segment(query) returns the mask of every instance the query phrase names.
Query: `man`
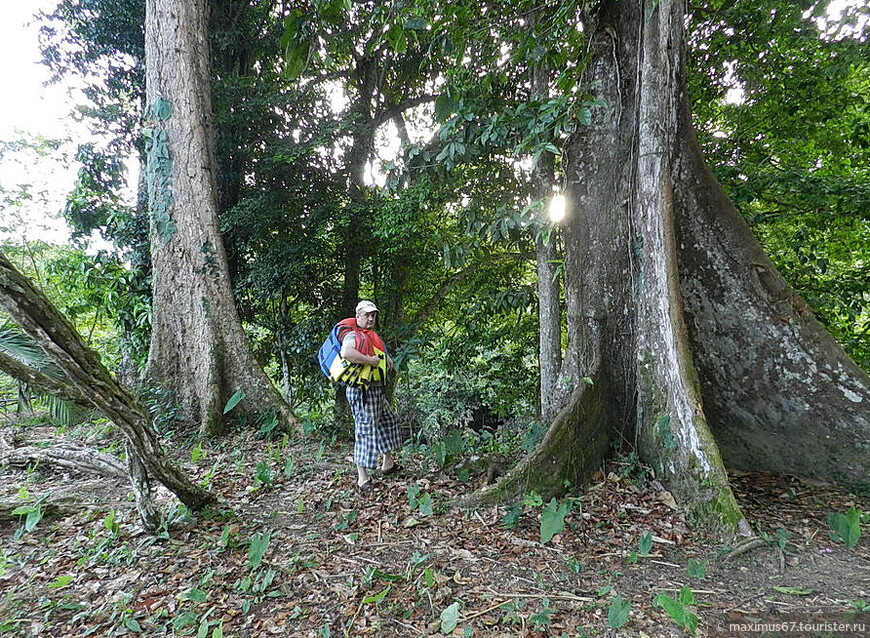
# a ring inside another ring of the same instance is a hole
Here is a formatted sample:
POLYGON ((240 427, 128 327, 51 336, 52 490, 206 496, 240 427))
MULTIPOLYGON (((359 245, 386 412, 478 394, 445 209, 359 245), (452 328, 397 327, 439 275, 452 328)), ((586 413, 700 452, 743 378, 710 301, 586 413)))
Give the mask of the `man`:
POLYGON ((400 446, 401 442, 399 418, 388 403, 385 394, 386 370, 392 367, 392 362, 381 339, 373 329, 378 315, 378 309, 372 301, 362 300, 357 304, 355 317, 339 322, 341 343, 340 356, 348 362, 360 366, 359 383, 347 384, 346 396, 351 408, 355 425, 354 461, 358 471, 358 488, 365 493, 373 491, 374 484, 369 474, 371 470, 377 467, 378 459, 382 454, 381 469, 384 475, 395 473, 401 469, 392 456, 392 451, 400 446))

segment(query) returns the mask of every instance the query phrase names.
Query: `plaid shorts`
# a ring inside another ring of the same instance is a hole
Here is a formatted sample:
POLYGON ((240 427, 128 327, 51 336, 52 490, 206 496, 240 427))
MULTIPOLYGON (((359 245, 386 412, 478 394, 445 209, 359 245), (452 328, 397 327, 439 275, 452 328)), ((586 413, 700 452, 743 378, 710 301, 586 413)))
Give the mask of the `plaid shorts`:
POLYGON ((347 386, 346 396, 351 408, 355 424, 354 464, 369 469, 376 468, 380 455, 397 448, 401 445, 400 424, 398 416, 387 402, 383 386, 371 386, 366 389, 347 386))

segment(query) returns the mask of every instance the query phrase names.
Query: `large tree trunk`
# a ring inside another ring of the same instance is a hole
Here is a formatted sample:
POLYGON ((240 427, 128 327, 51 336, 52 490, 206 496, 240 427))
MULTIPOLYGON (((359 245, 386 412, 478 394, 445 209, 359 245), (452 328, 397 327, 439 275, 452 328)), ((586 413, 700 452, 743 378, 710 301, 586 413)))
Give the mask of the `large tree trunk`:
POLYGON ((678 0, 637 3, 608 0, 600 4, 585 83, 604 106, 596 111, 592 126, 579 129, 565 148, 569 216, 566 233, 569 356, 592 383, 579 387, 536 451, 493 491, 496 495, 526 487, 554 493, 565 478, 581 483, 598 466, 612 439, 632 441, 694 519, 741 528, 742 515, 730 490, 714 432, 726 460, 735 466, 834 478, 841 476, 863 479, 870 473, 867 376, 853 364, 781 279, 707 169, 694 139, 684 93, 683 56, 684 3, 678 0))
POLYGON ((186 421, 214 434, 222 429, 224 405, 239 390, 246 396, 234 411, 251 422, 275 412, 285 426, 296 423, 295 417, 256 361, 244 333, 233 296, 224 247, 218 227, 209 72, 209 50, 206 26, 207 9, 205 0, 148 0, 146 18, 147 137, 149 142, 147 172, 152 232, 153 288, 153 329, 147 376, 150 383, 168 390, 182 410, 186 421))

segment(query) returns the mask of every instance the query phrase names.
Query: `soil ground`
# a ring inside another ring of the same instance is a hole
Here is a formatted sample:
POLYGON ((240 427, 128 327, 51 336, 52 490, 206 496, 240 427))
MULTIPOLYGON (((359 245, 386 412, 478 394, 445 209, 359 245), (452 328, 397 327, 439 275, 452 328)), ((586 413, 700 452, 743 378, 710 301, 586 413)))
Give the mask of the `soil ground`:
MULTIPOLYGON (((536 638, 594 636, 644 637, 701 636, 870 636, 870 532, 850 548, 831 539, 830 512, 870 511, 870 499, 840 486, 791 477, 733 472, 734 490, 757 536, 753 539, 715 539, 687 524, 665 489, 624 463, 604 466, 592 485, 562 501, 565 528, 542 545, 540 520, 556 521, 533 496, 515 508, 488 506, 468 511, 454 504, 479 486, 479 477, 439 470, 419 454, 404 455, 399 475, 378 477, 376 492, 364 496, 356 489, 350 442, 326 443, 312 436, 278 444, 238 433, 219 445, 175 449, 180 464, 221 498, 218 508, 194 516, 162 498, 171 520, 157 537, 142 532, 125 483, 45 466, 3 469, 0 500, 30 501, 49 492, 76 498, 67 514, 48 510, 30 531, 23 531, 24 515, 0 523, 0 634, 7 636, 271 636, 527 636, 536 638), (516 516, 515 526, 505 525, 505 516, 516 516)), ((53 430, 14 428, 18 440, 51 442, 53 430)))

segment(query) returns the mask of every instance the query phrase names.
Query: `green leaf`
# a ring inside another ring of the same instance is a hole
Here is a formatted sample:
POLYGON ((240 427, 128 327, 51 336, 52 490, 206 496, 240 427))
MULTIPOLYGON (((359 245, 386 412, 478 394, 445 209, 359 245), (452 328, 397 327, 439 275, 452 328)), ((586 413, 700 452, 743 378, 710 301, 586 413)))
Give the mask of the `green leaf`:
POLYGON ((541 543, 546 544, 557 534, 564 530, 565 526, 564 520, 572 504, 567 500, 560 505, 554 497, 543 510, 541 514, 540 535, 541 543))
POLYGON ((185 598, 192 601, 197 602, 206 602, 207 598, 207 594, 203 590, 196 588, 188 590, 185 594, 185 598))
POLYGON ((522 514, 522 503, 515 503, 505 514, 501 522, 502 526, 509 529, 517 527, 519 519, 522 514))
POLYGON ((175 630, 179 630, 194 624, 198 621, 198 615, 193 612, 183 612, 172 621, 172 625, 175 630))
POLYGON ((412 30, 423 31, 427 30, 429 22, 424 18, 411 18, 405 22, 405 28, 412 30))
POLYGON ((24 529, 28 532, 32 531, 41 520, 43 516, 42 507, 37 507, 29 511, 26 516, 24 525, 24 529))
POLYGON ((410 509, 416 509, 419 502, 420 486, 415 483, 410 483, 407 488, 407 496, 410 509))
POLYGON ((861 534, 860 523, 861 518, 860 513, 853 504, 845 514, 841 513, 832 513, 828 515, 827 520, 828 524, 832 531, 831 536, 832 540, 845 544, 849 548, 854 547, 860 539, 861 534))
POLYGON ((433 512, 433 503, 432 499, 431 494, 427 492, 419 499, 418 503, 418 507, 419 511, 422 516, 431 516, 433 512))
POLYGON ((116 512, 112 509, 103 520, 103 525, 107 530, 113 534, 117 534, 119 531, 119 524, 115 521, 116 512))
POLYGON ((231 397, 227 402, 223 410, 223 414, 227 414, 231 410, 245 397, 245 393, 241 390, 237 390, 231 397))
POLYGON ((694 604, 694 596, 690 589, 684 586, 680 592, 680 600, 677 600, 666 594, 661 593, 656 596, 653 601, 654 605, 662 608, 671 618, 675 623, 686 630, 689 634, 694 636, 696 632, 698 620, 696 615, 687 609, 686 605, 694 604))
POLYGON ((124 626, 129 630, 134 632, 141 633, 142 629, 141 626, 136 619, 132 618, 127 618, 124 622, 124 626))
POLYGON ((267 532, 265 533, 256 534, 251 538, 248 556, 248 560, 251 568, 256 569, 261 563, 263 557, 268 548, 272 534, 267 532))
POLYGON ((687 567, 687 572, 690 577, 702 579, 706 578, 707 570, 707 564, 703 561, 697 561, 693 559, 689 559, 687 567))
POLYGON ((653 543, 652 536, 651 532, 648 531, 640 537, 638 543, 638 551, 639 555, 644 556, 649 556, 651 548, 653 543))
POLYGON ((679 601, 684 605, 694 605, 695 603, 694 594, 688 586, 683 586, 680 591, 679 596, 679 601))
POLYGON ((61 588, 66 586, 70 584, 75 578, 71 575, 61 575, 56 578, 53 582, 48 585, 48 587, 55 588, 61 588))
POLYGON ((407 49, 407 36, 404 28, 398 24, 393 24, 388 30, 385 35, 385 38, 393 50, 400 54, 404 54, 407 49))
POLYGON ((617 629, 625 625, 628 619, 631 603, 630 601, 622 598, 618 594, 612 601, 608 613, 608 624, 610 628, 617 629))
POLYGON ((388 586, 376 594, 371 596, 366 597, 362 600, 364 604, 378 603, 382 601, 386 597, 390 590, 392 586, 388 586))
POLYGON ((685 610, 683 605, 681 602, 666 594, 660 593, 653 599, 653 604, 660 607, 678 624, 682 626, 685 620, 685 610))
POLYGON ((381 580, 388 582, 395 582, 403 579, 406 576, 403 574, 393 574, 388 572, 384 572, 380 570, 375 570, 375 576, 381 580))
POLYGON ((173 109, 171 103, 161 97, 157 97, 154 102, 153 107, 153 115, 158 120, 166 120, 171 116, 173 109))
POLYGON ((440 629, 443 634, 450 634, 457 627, 459 620, 459 616, 460 602, 454 602, 442 611, 440 615, 441 622, 440 629))

